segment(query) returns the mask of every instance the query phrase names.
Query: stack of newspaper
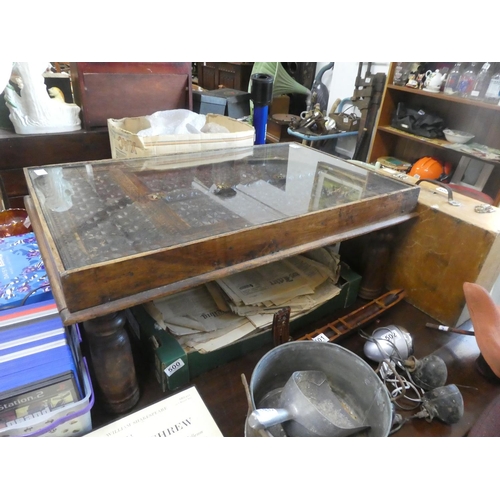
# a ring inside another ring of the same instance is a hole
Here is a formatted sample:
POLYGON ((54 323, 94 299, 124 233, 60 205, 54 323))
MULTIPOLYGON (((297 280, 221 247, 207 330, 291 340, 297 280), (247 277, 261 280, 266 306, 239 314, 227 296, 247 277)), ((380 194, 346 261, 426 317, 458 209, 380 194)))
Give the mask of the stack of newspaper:
POLYGON ((172 333, 187 352, 194 350, 202 352, 210 352, 248 336, 269 329, 272 325, 274 313, 286 306, 290 307, 290 318, 294 319, 312 311, 340 293, 340 288, 336 286, 339 277, 340 259, 334 248, 325 247, 303 254, 294 256, 253 269, 235 274, 183 292, 145 304, 146 309, 160 327, 172 333))

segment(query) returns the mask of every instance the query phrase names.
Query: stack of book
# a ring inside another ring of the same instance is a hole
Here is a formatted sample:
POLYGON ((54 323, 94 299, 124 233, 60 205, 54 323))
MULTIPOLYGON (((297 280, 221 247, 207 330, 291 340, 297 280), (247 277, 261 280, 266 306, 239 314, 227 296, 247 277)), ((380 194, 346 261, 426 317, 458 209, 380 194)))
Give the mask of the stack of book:
POLYGON ((0 312, 0 430, 22 424, 82 399, 83 395, 82 375, 79 369, 81 356, 79 335, 76 329, 67 329, 61 320, 54 299, 0 312))

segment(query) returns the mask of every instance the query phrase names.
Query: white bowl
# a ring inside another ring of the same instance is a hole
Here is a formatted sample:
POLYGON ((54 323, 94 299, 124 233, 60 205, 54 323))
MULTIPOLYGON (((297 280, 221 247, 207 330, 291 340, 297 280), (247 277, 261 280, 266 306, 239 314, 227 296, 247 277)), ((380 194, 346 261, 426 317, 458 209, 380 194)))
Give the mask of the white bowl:
POLYGON ((466 143, 475 137, 475 136, 466 132, 457 130, 445 129, 443 131, 447 141, 454 143, 466 143))

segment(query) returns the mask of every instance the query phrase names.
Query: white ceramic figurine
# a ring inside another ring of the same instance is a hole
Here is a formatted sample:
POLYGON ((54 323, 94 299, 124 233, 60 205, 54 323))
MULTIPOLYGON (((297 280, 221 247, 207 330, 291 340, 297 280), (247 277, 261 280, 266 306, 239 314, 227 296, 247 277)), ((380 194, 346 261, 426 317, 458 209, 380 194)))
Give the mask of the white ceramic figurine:
MULTIPOLYGON (((20 92, 18 93, 12 84, 7 81, 4 93, 6 104, 10 112, 9 117, 17 134, 31 134, 65 132, 73 131, 81 129, 80 107, 75 104, 69 104, 57 98, 53 98, 48 94, 43 75, 49 63, 16 62, 7 64, 11 65, 10 79, 18 85, 20 92)), ((0 86, 5 83, 2 79, 0 86)))

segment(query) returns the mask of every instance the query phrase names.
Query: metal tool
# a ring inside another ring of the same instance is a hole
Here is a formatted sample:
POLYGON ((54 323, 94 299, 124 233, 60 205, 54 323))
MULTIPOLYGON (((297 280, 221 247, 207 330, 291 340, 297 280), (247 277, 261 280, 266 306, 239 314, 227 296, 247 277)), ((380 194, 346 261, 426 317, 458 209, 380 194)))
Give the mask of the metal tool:
POLYGON ((359 423, 354 415, 348 411, 347 405, 340 400, 332 390, 324 373, 320 371, 310 370, 294 372, 281 392, 280 401, 281 408, 256 409, 250 414, 248 422, 251 427, 255 429, 267 428, 281 423, 287 435, 293 437, 345 437, 360 433, 370 427, 359 423))

